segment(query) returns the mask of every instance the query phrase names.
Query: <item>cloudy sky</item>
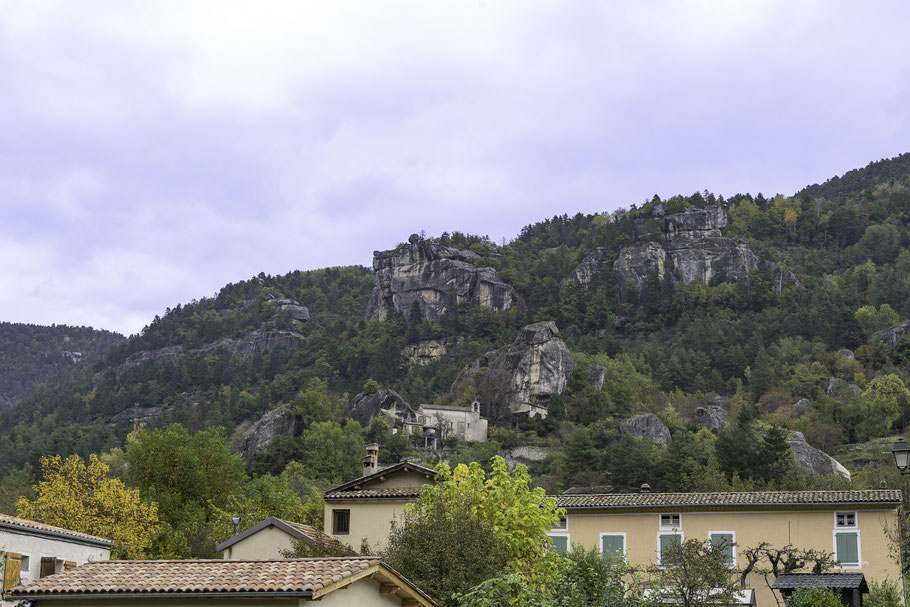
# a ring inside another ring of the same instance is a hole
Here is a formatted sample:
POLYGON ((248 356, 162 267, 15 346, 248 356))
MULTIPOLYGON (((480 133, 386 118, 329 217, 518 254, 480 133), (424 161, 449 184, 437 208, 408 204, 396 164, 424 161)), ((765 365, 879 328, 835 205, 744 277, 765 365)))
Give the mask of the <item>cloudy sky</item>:
POLYGON ((391 248, 414 232, 466 231, 511 240, 524 225, 558 214, 607 211, 651 198, 695 191, 786 193, 910 148, 910 3, 890 2, 481 0, 231 2, 227 1, 0 1, 0 321, 86 325, 136 334, 157 312, 258 274, 371 262, 372 250, 391 248))

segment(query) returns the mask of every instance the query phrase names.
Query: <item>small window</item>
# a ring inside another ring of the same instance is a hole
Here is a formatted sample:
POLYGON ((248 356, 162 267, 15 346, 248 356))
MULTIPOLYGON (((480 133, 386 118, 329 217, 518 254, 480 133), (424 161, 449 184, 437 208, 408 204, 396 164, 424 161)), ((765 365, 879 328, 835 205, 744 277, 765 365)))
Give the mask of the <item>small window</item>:
POLYGON ((835 532, 835 557, 839 567, 858 567, 860 563, 860 553, 859 532, 835 532))
POLYGON ((625 556, 625 533, 600 533, 601 545, 601 552, 604 559, 623 559, 625 556))
POLYGON ((675 513, 677 514, 660 514, 660 528, 668 530, 675 529, 681 529, 681 514, 675 513))
POLYGON ((723 552, 726 558, 726 563, 730 566, 735 566, 735 536, 733 532, 709 532, 709 540, 712 548, 719 547, 723 552))
POLYGON ((553 528, 553 529, 566 530, 567 528, 567 518, 565 517, 560 517, 559 520, 553 528))
POLYGON ((56 573, 56 558, 52 556, 43 556, 40 560, 39 578, 43 578, 52 575, 56 573))
POLYGON ((664 553, 669 549, 682 543, 683 539, 683 535, 680 533, 663 533, 658 535, 658 565, 662 564, 664 553))
POLYGON ((855 528, 857 525, 856 512, 840 512, 835 514, 835 526, 838 528, 855 528))
POLYGON ((564 555, 568 554, 570 544, 569 543, 569 534, 548 534, 550 541, 550 549, 560 554, 564 555))
POLYGON ((350 534, 350 510, 346 509, 333 509, 333 534, 338 535, 350 534))

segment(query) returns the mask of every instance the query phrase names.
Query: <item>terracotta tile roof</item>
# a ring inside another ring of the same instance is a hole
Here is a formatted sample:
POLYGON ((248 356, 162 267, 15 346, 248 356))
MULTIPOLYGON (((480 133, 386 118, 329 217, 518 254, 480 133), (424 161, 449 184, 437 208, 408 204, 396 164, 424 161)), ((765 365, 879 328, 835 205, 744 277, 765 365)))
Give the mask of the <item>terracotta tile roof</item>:
POLYGON ((120 595, 140 593, 196 595, 223 594, 246 595, 260 593, 286 593, 301 596, 319 596, 333 585, 351 577, 357 578, 376 573, 395 579, 402 586, 407 586, 410 595, 418 594, 432 604, 426 595, 376 558, 353 557, 242 561, 222 560, 142 561, 102 561, 92 562, 58 574, 39 579, 12 590, 13 598, 52 596, 120 595))
POLYGON ((324 495, 324 499, 328 500, 351 499, 415 499, 420 495, 421 487, 399 487, 395 488, 385 488, 354 490, 336 491, 329 492, 324 495))
POLYGON ((67 536, 79 540, 87 540, 93 543, 98 543, 113 546, 113 541, 93 535, 29 520, 20 518, 5 514, 0 514, 0 527, 17 527, 36 531, 40 533, 67 536))
POLYGON ((278 519, 287 525, 297 530, 314 540, 326 545, 330 545, 335 544, 336 540, 322 531, 312 526, 283 519, 278 519))
POLYGON ((851 504, 856 505, 865 504, 898 505, 901 500, 901 490, 853 490, 846 491, 746 492, 708 493, 645 493, 582 495, 560 495, 554 496, 559 507, 569 509, 602 509, 688 507, 702 507, 711 508, 757 506, 778 506, 789 505, 798 506, 851 504))
POLYGON ((329 489, 326 493, 333 493, 348 490, 378 480, 385 476, 402 471, 411 471, 426 475, 434 480, 437 473, 434 469, 410 462, 403 461, 385 468, 381 469, 374 473, 356 478, 333 488, 329 489))

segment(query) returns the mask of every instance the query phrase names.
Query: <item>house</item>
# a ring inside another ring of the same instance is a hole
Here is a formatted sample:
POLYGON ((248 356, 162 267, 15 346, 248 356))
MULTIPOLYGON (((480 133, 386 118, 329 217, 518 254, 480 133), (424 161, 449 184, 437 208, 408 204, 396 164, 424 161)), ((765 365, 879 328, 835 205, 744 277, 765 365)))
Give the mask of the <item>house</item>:
POLYGON ((284 558, 283 551, 292 550, 295 540, 301 540, 310 545, 317 543, 331 544, 334 540, 314 527, 273 517, 270 517, 240 532, 236 526, 234 536, 215 547, 216 551, 223 552, 223 558, 227 560, 259 560, 284 558))
POLYGON ((92 606, 109 607, 153 605, 157 607, 203 607, 229 604, 236 607, 296 606, 318 600, 321 607, 356 605, 360 607, 432 607, 436 604, 418 588, 377 558, 339 557, 316 559, 253 560, 106 561, 92 562, 49 578, 40 579, 14 589, 9 595, 16 601, 28 600, 34 607, 56 606, 61 607, 92 606))
POLYGON ((378 445, 372 444, 367 446, 367 456, 363 458, 363 476, 328 490, 324 495, 324 530, 328 536, 345 544, 358 551, 365 540, 372 549, 382 549, 386 545, 393 521, 400 520, 408 503, 418 498, 423 484, 435 482, 436 470, 410 462, 402 462, 382 469, 378 468, 378 445))
POLYGON ((105 561, 109 559, 113 543, 107 539, 0 513, 0 548, 2 552, 3 578, 3 599, 0 603, 3 607, 14 605, 6 599, 8 591, 19 584, 45 577, 93 561, 105 561))
MULTIPOLYGON (((473 442, 486 442, 488 430, 488 420, 480 416, 480 404, 477 400, 468 407, 443 405, 420 404, 418 410, 418 416, 423 419, 428 428, 443 441, 450 436, 455 436, 464 441, 473 442)), ((405 432, 409 430, 408 425, 405 425, 405 432)), ((426 428, 423 435, 426 436, 426 428)))
MULTIPOLYGON (((676 543, 694 538, 720 543, 727 547, 730 570, 741 571, 745 565, 742 550, 765 541, 778 548, 791 545, 797 548, 823 550, 834 553, 838 572, 862 573, 870 580, 900 580, 901 565, 891 558, 885 530, 896 525, 901 498, 901 491, 883 489, 855 491, 807 491, 785 492, 588 494, 555 496, 559 506, 566 509, 566 517, 548 534, 557 550, 565 550, 574 544, 621 556, 633 565, 660 564, 662 552, 676 543)), ((775 599, 761 574, 752 572, 748 577, 748 588, 755 589, 758 607, 777 605, 775 599)))

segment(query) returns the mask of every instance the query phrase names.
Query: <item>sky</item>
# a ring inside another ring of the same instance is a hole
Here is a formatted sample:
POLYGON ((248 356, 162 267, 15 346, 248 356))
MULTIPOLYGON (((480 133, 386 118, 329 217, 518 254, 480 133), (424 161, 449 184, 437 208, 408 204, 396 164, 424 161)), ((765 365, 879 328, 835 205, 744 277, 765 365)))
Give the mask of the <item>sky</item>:
POLYGON ((148 1, 0 1, 0 321, 91 326, 133 335, 168 307, 215 294, 222 286, 258 275, 342 265, 371 265, 372 251, 392 248, 416 232, 463 231, 511 241, 524 226, 555 215, 604 212, 661 197, 707 190, 727 196, 740 192, 784 194, 910 149, 910 8, 906 0, 882 1, 438 0, 148 1))

